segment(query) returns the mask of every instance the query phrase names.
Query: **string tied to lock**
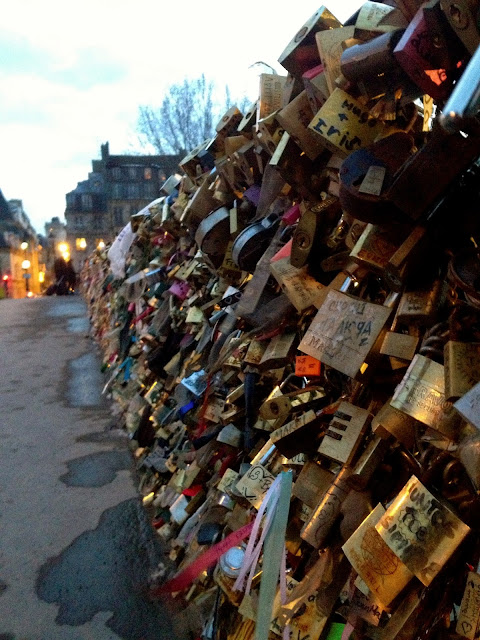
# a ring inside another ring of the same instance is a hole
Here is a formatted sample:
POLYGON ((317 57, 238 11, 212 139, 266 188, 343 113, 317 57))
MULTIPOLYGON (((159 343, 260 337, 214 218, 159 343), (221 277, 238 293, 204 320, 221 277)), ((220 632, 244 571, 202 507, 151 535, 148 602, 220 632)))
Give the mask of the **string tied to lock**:
MULTIPOLYGON (((287 597, 286 584, 286 560, 285 535, 288 517, 292 485, 292 471, 279 473, 268 490, 261 504, 254 522, 246 550, 242 567, 233 588, 235 590, 242 590, 246 580, 245 595, 249 594, 260 556, 263 550, 263 563, 259 597, 258 612, 255 634, 255 640, 267 640, 272 617, 273 604, 279 581, 281 602, 285 602, 287 597)), ((284 632, 284 639, 289 638, 284 632)))

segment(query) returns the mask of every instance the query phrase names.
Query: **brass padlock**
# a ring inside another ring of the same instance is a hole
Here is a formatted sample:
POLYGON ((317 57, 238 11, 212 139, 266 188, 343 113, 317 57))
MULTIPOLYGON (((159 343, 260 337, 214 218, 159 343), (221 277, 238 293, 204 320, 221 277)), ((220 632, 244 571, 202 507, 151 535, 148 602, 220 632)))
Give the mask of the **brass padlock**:
POLYGON ((293 236, 290 260, 291 264, 297 268, 303 267, 308 261, 310 255, 314 256, 320 262, 321 241, 339 215, 340 211, 340 204, 337 198, 333 197, 326 197, 325 199, 310 206, 305 206, 293 236))
POLYGON ((299 350, 312 356, 324 363, 351 377, 355 377, 359 374, 363 374, 367 367, 365 361, 380 334, 391 312, 389 308, 362 300, 338 291, 330 290, 324 302, 318 311, 299 346, 299 350))
POLYGON ((317 113, 326 101, 330 93, 327 83, 323 67, 323 65, 319 65, 307 71, 302 75, 303 84, 305 89, 312 113, 313 114, 317 113))
POLYGON ((324 145, 334 153, 340 153, 345 157, 354 151, 367 146, 374 142, 376 137, 384 134, 385 124, 372 118, 367 109, 356 99, 341 89, 336 88, 311 121, 309 128, 316 132, 321 138, 324 145))
POLYGON ((288 132, 284 132, 269 162, 269 166, 275 169, 279 174, 294 190, 300 197, 311 200, 317 200, 323 178, 322 174, 324 166, 325 157, 323 153, 314 161, 309 159, 292 138, 288 132))
POLYGON ((330 29, 327 31, 318 31, 315 37, 319 55, 320 61, 322 65, 330 94, 337 88, 336 80, 341 74, 341 67, 340 62, 343 52, 346 47, 346 40, 353 44, 352 40, 355 34, 355 26, 346 26, 342 28, 330 29))
POLYGON ((278 62, 290 73, 295 76, 300 77, 304 72, 320 63, 318 52, 315 40, 315 35, 318 31, 325 30, 335 29, 342 26, 329 10, 322 5, 301 28, 296 34, 279 57, 278 62))
POLYGON ((260 74, 260 78, 259 97, 257 103, 256 123, 283 107, 283 91, 287 79, 286 76, 280 76, 276 74, 260 74))
POLYGON ((393 97, 398 90, 402 95, 402 103, 409 102, 420 96, 422 91, 413 83, 394 57, 393 50, 403 34, 404 29, 397 29, 375 37, 366 42, 360 43, 348 48, 342 53, 341 62, 341 70, 346 79, 355 84, 363 96, 371 100, 386 95, 393 97))
POLYGON ((333 417, 328 427, 321 443, 318 449, 318 453, 342 464, 350 464, 361 444, 364 435, 371 419, 371 416, 368 411, 362 408, 345 401, 342 401, 333 417))
POLYGON ((446 399, 453 402, 461 397, 465 394, 476 384, 480 381, 480 343, 459 342, 450 339, 445 345, 444 350, 445 382, 445 395, 446 399))
POLYGON ((308 129, 308 125, 312 119, 313 115, 306 91, 302 91, 298 96, 294 98, 291 102, 277 113, 276 118, 278 122, 291 136, 298 145, 307 155, 311 160, 315 160, 324 150, 324 146, 315 133, 308 129))

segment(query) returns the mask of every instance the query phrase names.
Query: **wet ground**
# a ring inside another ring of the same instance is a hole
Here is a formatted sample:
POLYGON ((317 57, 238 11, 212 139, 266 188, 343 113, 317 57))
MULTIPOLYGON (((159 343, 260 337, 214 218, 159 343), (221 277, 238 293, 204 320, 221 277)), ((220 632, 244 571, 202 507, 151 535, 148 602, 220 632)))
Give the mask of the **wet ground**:
POLYGON ((175 640, 168 613, 161 604, 150 601, 148 587, 162 560, 162 549, 141 505, 133 461, 126 436, 117 429, 110 407, 101 392, 105 382, 101 373, 99 354, 88 334, 88 321, 83 300, 79 296, 0 301, 0 361, 2 365, 0 398, 0 640, 163 640, 175 640))

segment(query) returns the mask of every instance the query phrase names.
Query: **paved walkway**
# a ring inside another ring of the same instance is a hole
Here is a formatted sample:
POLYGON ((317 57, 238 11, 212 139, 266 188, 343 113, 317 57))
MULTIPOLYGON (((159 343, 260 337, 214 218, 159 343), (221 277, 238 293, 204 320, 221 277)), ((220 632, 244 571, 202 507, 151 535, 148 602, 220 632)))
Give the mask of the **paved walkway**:
POLYGON ((114 427, 112 414, 101 392, 104 383, 96 347, 88 335, 87 307, 79 296, 0 301, 0 640, 151 640, 173 638, 165 612, 146 598, 148 579, 160 560, 161 549, 146 518, 137 493, 133 466, 126 436, 114 427))

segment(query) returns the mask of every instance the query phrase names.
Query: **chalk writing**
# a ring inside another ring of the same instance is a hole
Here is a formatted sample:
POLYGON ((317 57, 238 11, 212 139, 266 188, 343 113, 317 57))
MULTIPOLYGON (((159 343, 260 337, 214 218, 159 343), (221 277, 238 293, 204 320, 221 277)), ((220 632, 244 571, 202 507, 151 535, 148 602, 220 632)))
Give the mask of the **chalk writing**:
POLYGON ((375 526, 378 532, 389 547, 420 580, 427 587, 469 531, 468 527, 426 489, 414 475, 375 526))
POLYGON ((387 545, 376 530, 375 526, 386 511, 379 503, 371 513, 356 530, 343 546, 343 550, 347 558, 378 601, 384 606, 388 606, 391 601, 395 598, 411 579, 414 576, 387 545))
POLYGON ((337 291, 331 290, 323 302, 299 346, 299 350, 310 355, 352 377, 356 375, 377 338, 390 313, 389 309, 385 307, 357 299, 337 291))
POLYGON ((255 464, 248 471, 238 482, 236 487, 243 497, 245 498, 257 509, 259 508, 264 497, 273 482, 276 478, 269 471, 260 464, 255 464))
POLYGON ((467 577, 467 581, 458 616, 456 630, 459 634, 472 640, 476 638, 480 614, 480 575, 474 572, 470 572, 467 577))

